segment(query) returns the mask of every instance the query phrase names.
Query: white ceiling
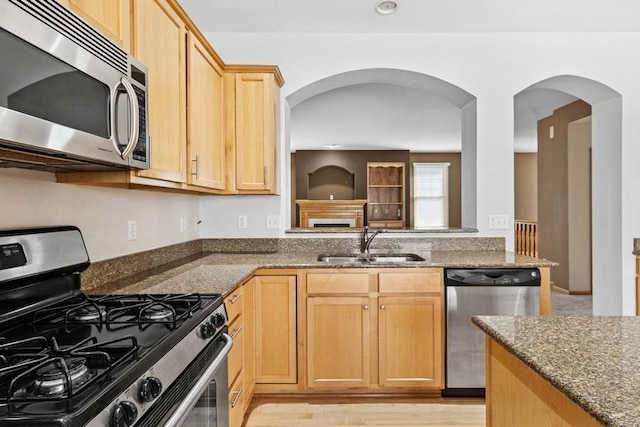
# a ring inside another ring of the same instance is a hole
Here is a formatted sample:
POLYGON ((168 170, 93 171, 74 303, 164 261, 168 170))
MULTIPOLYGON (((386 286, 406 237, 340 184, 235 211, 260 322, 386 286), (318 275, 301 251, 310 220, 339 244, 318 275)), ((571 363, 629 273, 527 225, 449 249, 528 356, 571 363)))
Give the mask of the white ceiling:
MULTIPOLYGON (((178 0, 203 32, 375 32, 379 33, 414 32, 601 32, 640 31, 640 0, 612 0, 605 3, 601 0, 396 0, 399 5, 397 14, 383 17, 374 11, 375 0, 178 0)), ((460 151, 460 109, 433 92, 408 88, 401 85, 366 83, 337 88, 310 98, 291 109, 291 151, 303 149, 326 149, 326 145, 337 144, 339 149, 377 149, 400 148, 420 152, 460 151)), ((536 151, 536 121, 551 114, 553 110, 576 99, 564 93, 550 90, 533 90, 516 95, 514 106, 515 151, 536 151)))
POLYGON ((388 32, 596 32, 640 31, 640 1, 634 0, 416 0, 396 0, 399 6, 396 14, 385 16, 377 14, 374 10, 376 0, 179 0, 202 31, 207 32, 388 32))
MULTIPOLYGON (((328 91, 310 98, 294 107, 291 112, 291 139, 292 151, 331 149, 330 145, 338 145, 332 149, 407 149, 413 152, 459 152, 461 148, 461 111, 459 107, 429 91, 390 84, 367 83, 348 86, 328 91)), ((537 121, 552 114, 554 109, 577 99, 562 92, 544 89, 523 92, 514 98, 514 150, 518 152, 537 152, 537 121)))

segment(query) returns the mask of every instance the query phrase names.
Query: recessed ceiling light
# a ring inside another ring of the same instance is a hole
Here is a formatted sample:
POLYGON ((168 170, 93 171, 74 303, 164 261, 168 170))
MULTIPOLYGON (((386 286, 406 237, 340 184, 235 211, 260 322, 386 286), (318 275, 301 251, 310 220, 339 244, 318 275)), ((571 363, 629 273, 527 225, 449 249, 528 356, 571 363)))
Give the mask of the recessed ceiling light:
POLYGON ((382 15, 389 15, 394 13, 397 11, 398 5, 395 1, 385 0, 378 2, 375 7, 376 12, 382 15))

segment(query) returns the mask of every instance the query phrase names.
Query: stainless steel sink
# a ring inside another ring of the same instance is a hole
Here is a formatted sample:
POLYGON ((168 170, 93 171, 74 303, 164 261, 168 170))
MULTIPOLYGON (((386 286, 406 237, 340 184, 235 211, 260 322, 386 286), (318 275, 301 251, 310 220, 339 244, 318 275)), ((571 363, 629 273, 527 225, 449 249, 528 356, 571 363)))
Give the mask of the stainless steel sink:
POLYGON ((323 254, 318 256, 318 261, 329 263, 404 263, 409 262, 424 261, 425 259, 416 254, 409 253, 395 254, 389 254, 377 253, 375 254, 323 254))

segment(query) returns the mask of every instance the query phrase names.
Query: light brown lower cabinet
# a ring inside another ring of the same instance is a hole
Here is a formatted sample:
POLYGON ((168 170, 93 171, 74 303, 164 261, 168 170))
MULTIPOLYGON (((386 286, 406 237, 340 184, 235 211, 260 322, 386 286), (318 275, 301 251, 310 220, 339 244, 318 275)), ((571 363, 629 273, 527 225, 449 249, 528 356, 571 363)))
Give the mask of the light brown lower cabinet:
POLYGON ((312 388, 335 388, 368 387, 370 383, 370 355, 371 351, 370 314, 369 308, 371 304, 370 299, 365 296, 309 296, 307 300, 307 387, 312 388))
POLYGON ((261 384, 297 384, 297 330, 296 326, 297 312, 297 281, 295 275, 255 276, 255 355, 256 383, 261 384))
POLYGON ((229 403, 230 427, 241 427, 247 409, 252 397, 255 386, 255 298, 255 280, 254 277, 232 291, 225 299, 225 305, 229 319, 228 324, 228 332, 233 340, 233 345, 228 358, 229 393, 229 403))
POLYGON ((243 285, 244 296, 243 307, 243 323, 244 329, 243 356, 243 371, 244 405, 243 412, 246 413, 255 389, 256 381, 255 358, 255 278, 252 278, 243 285))
POLYGON ((514 426, 525 427, 553 426, 558 427, 593 427, 601 425, 597 420, 587 413, 574 402, 544 379, 494 340, 487 336, 486 341, 487 368, 486 399, 486 426, 491 427, 510 427, 514 426))
POLYGON ((443 276, 442 269, 347 270, 309 271, 306 276, 306 386, 312 390, 335 390, 358 389, 364 391, 389 389, 436 390, 443 388, 443 315, 442 304, 443 276))
POLYGON ((379 313, 379 384, 383 387, 427 387, 441 388, 443 384, 442 355, 442 301, 440 296, 380 296, 378 305, 379 313))

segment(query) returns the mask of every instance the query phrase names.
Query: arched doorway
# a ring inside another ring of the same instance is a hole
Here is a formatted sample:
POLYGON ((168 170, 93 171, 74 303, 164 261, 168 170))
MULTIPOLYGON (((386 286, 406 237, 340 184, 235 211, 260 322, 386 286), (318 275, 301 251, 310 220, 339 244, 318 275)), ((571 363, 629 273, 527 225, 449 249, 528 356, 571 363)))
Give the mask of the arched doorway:
MULTIPOLYGON (((552 77, 529 86, 514 97, 514 103, 518 104, 518 97, 527 95, 536 91, 552 91, 562 93, 583 101, 591 106, 591 236, 592 248, 591 252, 592 268, 593 310, 594 315, 622 314, 622 233, 620 220, 622 213, 621 170, 622 162, 621 111, 622 102, 620 94, 602 83, 581 77, 567 75, 552 77)), ((568 227, 570 218, 562 207, 551 206, 551 210, 547 210, 547 216, 557 214, 555 226, 568 227)), ((546 253, 544 238, 545 230, 541 222, 539 256, 556 260, 559 256, 551 249, 547 249, 552 253, 546 253)), ((538 198, 540 202, 562 205, 566 200, 550 200, 538 198)), ((569 156, 566 150, 562 155, 569 156)))

